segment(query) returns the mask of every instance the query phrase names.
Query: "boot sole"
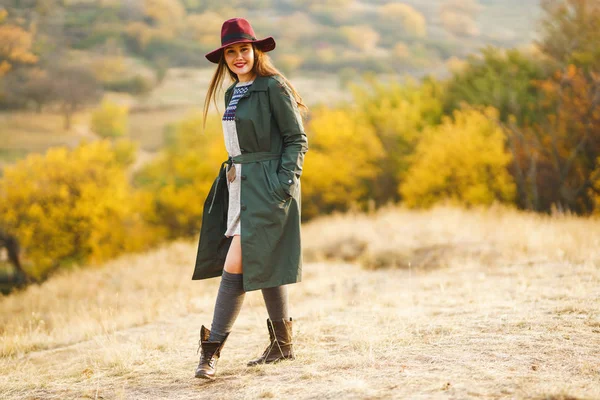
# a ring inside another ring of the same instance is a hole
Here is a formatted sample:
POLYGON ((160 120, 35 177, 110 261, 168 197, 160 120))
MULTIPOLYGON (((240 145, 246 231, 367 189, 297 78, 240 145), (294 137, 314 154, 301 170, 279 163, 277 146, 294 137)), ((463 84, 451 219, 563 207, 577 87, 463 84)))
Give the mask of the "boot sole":
POLYGON ((266 364, 273 364, 284 361, 289 360, 291 361, 296 359, 294 358, 296 357, 283 357, 275 360, 269 361, 256 362, 252 363, 252 362, 247 363, 248 368, 249 367, 266 364))
POLYGON ((195 374, 195 377, 200 379, 213 380, 214 380, 215 376, 213 375, 199 374, 195 374))

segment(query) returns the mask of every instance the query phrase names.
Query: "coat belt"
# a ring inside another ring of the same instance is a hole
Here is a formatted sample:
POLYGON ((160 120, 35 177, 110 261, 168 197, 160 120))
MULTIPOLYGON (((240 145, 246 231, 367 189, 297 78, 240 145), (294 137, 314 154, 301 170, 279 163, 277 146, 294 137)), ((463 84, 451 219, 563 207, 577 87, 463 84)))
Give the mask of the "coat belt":
POLYGON ((234 157, 230 157, 227 161, 232 160, 233 163, 238 164, 243 164, 277 159, 281 158, 281 153, 261 152, 256 152, 252 153, 247 153, 239 155, 234 157))
POLYGON ((219 175, 217 176, 216 183, 208 213, 210 214, 215 200, 218 187, 221 177, 224 172, 225 165, 231 166, 232 163, 237 164, 244 164, 269 160, 281 159, 281 153, 261 152, 255 152, 242 154, 234 157, 230 156, 227 160, 222 163, 219 171, 219 175))

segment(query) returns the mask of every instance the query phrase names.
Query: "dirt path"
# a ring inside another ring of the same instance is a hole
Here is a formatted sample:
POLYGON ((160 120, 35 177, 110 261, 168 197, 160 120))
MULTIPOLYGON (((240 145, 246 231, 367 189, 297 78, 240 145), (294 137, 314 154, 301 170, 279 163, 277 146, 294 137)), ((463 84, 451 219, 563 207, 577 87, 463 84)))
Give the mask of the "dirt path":
MULTIPOLYGON (((465 265, 459 268, 422 272, 401 270, 365 271, 353 265, 311 263, 305 266, 304 282, 290 287, 295 320, 297 360, 275 366, 245 367, 245 362, 262 351, 267 339, 264 305, 258 292, 247 294, 244 307, 219 363, 219 378, 211 383, 194 378, 198 329, 202 323, 209 324, 213 298, 201 292, 196 300, 201 312, 93 337, 87 341, 51 350, 32 352, 19 358, 0 360, 13 365, 13 372, 0 378, 0 399, 188 399, 239 398, 371 398, 453 399, 476 398, 600 398, 600 365, 598 355, 600 344, 600 269, 593 265, 552 264, 487 268, 481 265, 465 265)), ((216 286, 198 286, 200 290, 216 286)))

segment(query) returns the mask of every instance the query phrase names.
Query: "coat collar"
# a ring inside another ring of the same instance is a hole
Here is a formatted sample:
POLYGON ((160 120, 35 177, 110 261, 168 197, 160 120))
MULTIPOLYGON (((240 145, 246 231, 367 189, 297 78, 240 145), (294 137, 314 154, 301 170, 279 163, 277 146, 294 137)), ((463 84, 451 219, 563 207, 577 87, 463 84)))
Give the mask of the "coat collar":
MULTIPOLYGON (((250 84, 249 92, 262 91, 267 91, 268 89, 268 82, 271 77, 269 76, 257 76, 252 84, 251 86, 250 84)), ((227 97, 230 95, 234 88, 237 82, 235 82, 226 90, 225 95, 227 97)))

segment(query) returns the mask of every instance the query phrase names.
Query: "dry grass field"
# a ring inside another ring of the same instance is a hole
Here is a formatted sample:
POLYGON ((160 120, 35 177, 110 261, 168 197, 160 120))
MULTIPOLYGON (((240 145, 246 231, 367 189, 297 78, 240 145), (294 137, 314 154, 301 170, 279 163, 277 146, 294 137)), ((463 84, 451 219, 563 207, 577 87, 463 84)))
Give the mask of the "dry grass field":
POLYGON ((124 256, 106 264, 62 273, 43 284, 0 299, 0 399, 312 399, 376 399, 399 398, 422 399, 600 399, 600 221, 566 216, 545 217, 497 208, 467 211, 442 207, 420 212, 389 207, 372 214, 352 214, 326 217, 303 225, 305 260, 303 282, 290 286, 291 314, 295 320, 296 361, 247 369, 244 362, 260 353, 267 343, 266 313, 260 292, 250 292, 220 360, 218 378, 212 383, 192 377, 198 360, 196 353, 200 324, 209 325, 219 280, 190 281, 197 243, 180 241, 144 254, 124 256))
MULTIPOLYGON (((3 165, 11 163, 23 158, 30 153, 41 153, 46 151, 50 147, 62 145, 72 146, 79 142, 81 138, 76 130, 66 131, 63 128, 63 119, 61 115, 45 113, 41 114, 29 112, 12 112, 0 112, 0 170, 3 165)), ((74 126, 81 122, 81 114, 76 114, 73 119, 74 126)))

